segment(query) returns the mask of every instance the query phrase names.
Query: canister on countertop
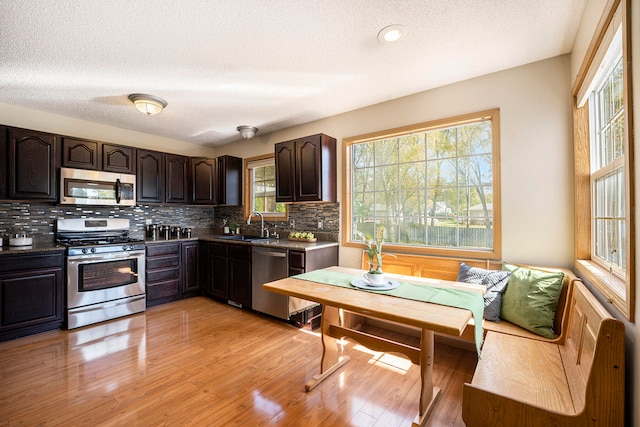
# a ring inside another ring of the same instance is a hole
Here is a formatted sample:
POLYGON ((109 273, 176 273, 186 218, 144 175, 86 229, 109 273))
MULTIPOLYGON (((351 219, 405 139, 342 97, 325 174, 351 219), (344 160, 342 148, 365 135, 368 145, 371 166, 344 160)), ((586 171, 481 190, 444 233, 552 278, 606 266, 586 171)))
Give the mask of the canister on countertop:
POLYGON ((185 238, 191 238, 192 234, 192 229, 189 227, 186 227, 182 228, 182 237, 185 238))
POLYGON ((170 238, 170 228, 172 228, 168 225, 163 225, 159 226, 159 234, 160 238, 167 240, 171 239, 170 238))
POLYGON ((152 239, 155 240, 157 240, 158 236, 158 225, 156 224, 149 224, 147 227, 147 236, 152 239))

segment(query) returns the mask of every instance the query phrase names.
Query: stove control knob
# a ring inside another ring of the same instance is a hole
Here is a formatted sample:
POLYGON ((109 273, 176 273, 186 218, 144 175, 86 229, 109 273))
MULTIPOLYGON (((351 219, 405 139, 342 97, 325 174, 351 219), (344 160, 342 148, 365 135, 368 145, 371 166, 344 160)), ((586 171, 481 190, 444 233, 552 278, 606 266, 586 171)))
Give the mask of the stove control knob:
POLYGON ((87 248, 83 248, 82 251, 83 255, 84 254, 88 253, 88 249, 87 248))
POLYGON ((96 248, 94 247, 92 247, 91 250, 92 253, 96 253, 96 248))
POLYGON ((128 247, 127 245, 123 245, 122 247, 123 251, 130 250, 130 246, 128 247))

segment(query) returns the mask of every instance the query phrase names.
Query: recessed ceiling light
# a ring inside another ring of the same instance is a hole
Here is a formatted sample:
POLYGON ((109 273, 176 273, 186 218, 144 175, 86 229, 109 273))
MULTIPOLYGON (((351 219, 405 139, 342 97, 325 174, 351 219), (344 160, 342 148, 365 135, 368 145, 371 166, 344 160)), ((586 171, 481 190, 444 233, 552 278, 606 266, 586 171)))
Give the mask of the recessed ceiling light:
POLYGON ((377 36, 378 40, 382 43, 388 44, 396 42, 402 40, 406 35, 407 30, 405 26, 398 24, 394 24, 381 29, 377 36))

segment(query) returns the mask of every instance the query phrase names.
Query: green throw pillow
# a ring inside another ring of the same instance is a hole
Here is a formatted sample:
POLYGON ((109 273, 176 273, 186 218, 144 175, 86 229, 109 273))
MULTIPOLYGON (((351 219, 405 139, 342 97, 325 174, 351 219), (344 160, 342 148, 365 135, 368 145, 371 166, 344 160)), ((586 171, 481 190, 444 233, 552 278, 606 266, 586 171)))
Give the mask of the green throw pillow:
POLYGON ((532 269, 504 263, 503 270, 512 272, 506 290, 502 297, 501 318, 546 338, 553 338, 554 333, 553 328, 555 314, 565 275, 561 272, 551 272, 532 269))

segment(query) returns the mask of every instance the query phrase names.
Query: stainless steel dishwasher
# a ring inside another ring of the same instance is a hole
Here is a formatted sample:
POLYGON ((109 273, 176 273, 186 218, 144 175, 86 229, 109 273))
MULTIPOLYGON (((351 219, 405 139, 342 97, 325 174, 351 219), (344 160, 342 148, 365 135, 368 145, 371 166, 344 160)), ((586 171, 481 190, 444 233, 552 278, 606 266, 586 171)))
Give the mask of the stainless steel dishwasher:
POLYGON ((288 251, 285 249, 255 246, 252 246, 252 309, 267 314, 286 320, 290 320, 291 314, 302 311, 317 305, 316 303, 298 298, 290 297, 264 290, 262 286, 264 283, 288 277, 288 251))

